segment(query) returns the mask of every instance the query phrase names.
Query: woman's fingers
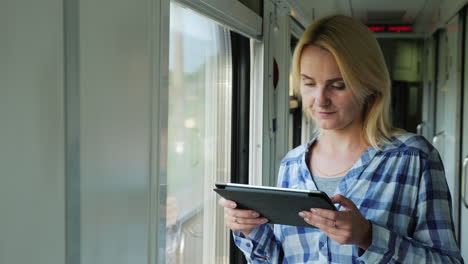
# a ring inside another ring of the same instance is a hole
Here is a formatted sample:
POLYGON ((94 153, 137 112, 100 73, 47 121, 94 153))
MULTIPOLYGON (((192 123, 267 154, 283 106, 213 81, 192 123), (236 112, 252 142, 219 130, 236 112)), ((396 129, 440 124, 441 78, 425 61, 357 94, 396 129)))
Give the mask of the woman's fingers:
POLYGON ((364 218, 354 203, 349 199, 341 195, 336 195, 331 198, 332 202, 341 204, 347 210, 341 211, 336 211, 324 209, 313 208, 309 211, 302 211, 299 215, 309 224, 318 228, 332 239, 341 244, 353 244, 365 249, 371 244, 371 230, 372 226, 368 220, 364 218))
POLYGON ((219 205, 224 206, 224 214, 225 222, 226 226, 233 230, 243 231, 245 235, 245 233, 249 233, 252 229, 261 224, 268 222, 267 218, 260 217, 259 213, 252 210, 236 209, 237 205, 234 201, 228 200, 222 198, 218 201, 219 205))
POLYGON ((236 224, 239 225, 252 225, 254 226, 268 222, 267 221, 267 219, 262 217, 263 218, 246 218, 240 217, 233 215, 235 216, 228 216, 229 218, 230 219, 226 222, 231 222, 236 224))
POLYGON ((253 217, 257 215, 250 210, 230 209, 225 208, 225 212, 224 217, 225 219, 225 223, 227 227, 234 231, 242 231, 246 237, 256 226, 269 222, 266 218, 260 217, 253 217))
POLYGON ((341 205, 345 208, 351 210, 357 210, 357 208, 353 201, 340 194, 338 194, 331 197, 330 198, 333 203, 337 203, 341 205))
POLYGON ((234 209, 237 205, 232 201, 222 198, 219 200, 219 204, 224 207, 225 215, 228 215, 233 217, 249 219, 252 218, 257 218, 260 216, 258 212, 251 210, 238 209, 234 209))
POLYGON ((351 217, 353 213, 350 211, 336 211, 325 209, 313 208, 309 211, 302 211, 303 218, 307 218, 309 220, 305 222, 307 222, 314 226, 321 229, 324 228, 328 228, 344 230, 350 231, 348 230, 352 228, 353 223, 351 217))
POLYGON ((234 216, 242 218, 258 218, 260 215, 256 212, 251 210, 237 209, 225 208, 227 207, 224 208, 225 214, 232 216, 234 216))
POLYGON ((335 220, 328 218, 323 217, 310 212, 304 211, 299 214, 299 215, 304 218, 305 221, 319 228, 322 227, 335 227, 336 225, 336 220, 335 220))
POLYGON ((313 215, 329 219, 335 221, 338 219, 339 212, 337 211, 330 210, 326 209, 312 208, 310 210, 313 215))
MULTIPOLYGON (((225 218, 225 222, 227 227, 234 231, 241 231, 247 236, 255 227, 259 225, 258 223, 252 223, 252 219, 246 219, 242 219, 235 217, 228 216, 226 217, 225 218)), ((257 219, 253 219, 254 220, 259 220, 257 219)))
POLYGON ((218 204, 226 208, 226 207, 229 208, 236 208, 237 206, 237 205, 234 201, 223 199, 225 198, 220 198, 218 202, 218 204))
POLYGON ((259 217, 259 215, 257 212, 250 210, 235 209, 231 209, 225 208, 225 216, 230 218, 228 219, 237 224, 259 225, 267 222, 267 218, 259 217))
POLYGON ((326 234, 328 235, 332 235, 332 234, 336 236, 344 235, 347 230, 338 228, 338 225, 335 220, 332 220, 315 215, 310 212, 304 211, 301 215, 308 224, 312 225, 321 230, 326 234))

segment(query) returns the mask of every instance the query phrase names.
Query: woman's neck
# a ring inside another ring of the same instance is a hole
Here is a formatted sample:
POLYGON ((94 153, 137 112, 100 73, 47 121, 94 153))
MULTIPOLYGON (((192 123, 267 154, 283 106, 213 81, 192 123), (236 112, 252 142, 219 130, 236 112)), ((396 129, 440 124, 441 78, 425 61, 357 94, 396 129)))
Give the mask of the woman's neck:
POLYGON ((353 152, 367 149, 369 145, 366 142, 362 134, 362 129, 355 129, 353 130, 342 131, 338 130, 322 130, 318 139, 317 144, 321 151, 328 153, 340 153, 352 151, 353 152))

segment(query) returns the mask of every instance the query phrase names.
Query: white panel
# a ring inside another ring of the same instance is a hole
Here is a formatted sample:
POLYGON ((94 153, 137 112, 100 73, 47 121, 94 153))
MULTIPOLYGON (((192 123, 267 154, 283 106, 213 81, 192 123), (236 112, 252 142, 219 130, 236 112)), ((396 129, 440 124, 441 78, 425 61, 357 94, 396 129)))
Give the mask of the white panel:
POLYGON ((151 26, 151 0, 106 0, 102 1, 84 0, 80 2, 80 69, 81 163, 81 263, 117 264, 122 263, 140 264, 148 262, 149 250, 148 246, 149 236, 149 197, 151 111, 151 42, 149 38, 151 26))
POLYGON ((0 136, 0 166, 1 170, 0 197, 0 263, 13 263, 62 264, 65 260, 64 164, 63 155, 64 148, 63 99, 63 66, 62 1, 56 0, 35 1, 31 0, 8 0, 0 2, 0 119, 1 123, 0 136))
POLYGON ((434 123, 434 113, 435 85, 435 47, 435 39, 432 37, 425 40, 424 54, 423 59, 424 75, 423 79, 424 85, 423 91, 422 114, 422 122, 420 125, 420 133, 424 136, 430 141, 433 137, 434 123))
MULTIPOLYGON (((468 191, 467 187, 468 183, 468 165, 465 161, 463 164, 462 171, 460 176, 465 177, 461 181, 462 183, 461 188, 463 193, 460 197, 466 201, 461 200, 460 207, 460 222, 462 223, 460 226, 460 247, 462 256, 466 262, 468 259, 468 227, 466 223, 468 223, 468 191)), ((461 157, 463 163, 468 157, 468 60, 465 55, 464 68, 464 81, 463 86, 464 92, 464 96, 462 104, 463 111, 462 130, 461 138, 462 142, 461 157)), ((463 48, 466 55, 468 50, 468 45, 466 32, 468 29, 465 27, 465 45, 463 48)), ((466 13, 465 22, 468 15, 466 13)), ((466 27, 466 21, 464 26, 466 27)))
MULTIPOLYGON (((275 165, 275 148, 274 135, 272 125, 273 120, 275 117, 275 107, 273 89, 273 64, 274 42, 270 40, 270 35, 274 34, 274 30, 272 26, 273 21, 270 19, 263 22, 263 34, 264 42, 263 49, 264 53, 263 60, 263 91, 263 124, 262 137, 263 141, 262 148, 262 184, 267 185, 276 185, 276 179, 277 171, 275 165)), ((263 17, 270 17, 273 12, 273 4, 269 1, 264 1, 264 13, 263 17)))
POLYGON ((280 162, 288 150, 288 124, 289 102, 289 73, 290 67, 289 15, 280 13, 270 1, 264 1, 264 17, 270 17, 268 23, 264 23, 264 38, 265 44, 264 49, 265 53, 264 60, 264 90, 263 113, 264 117, 263 124, 263 162, 262 166, 263 180, 263 184, 268 185, 276 185, 278 171, 280 162), (274 61, 276 61, 278 68, 278 83, 276 88, 274 88, 273 79, 273 69, 274 61))
POLYGON ((439 69, 438 82, 436 96, 436 127, 435 132, 437 137, 433 142, 435 146, 439 151, 444 165, 447 180, 452 197, 453 209, 453 214, 456 231, 458 232, 458 220, 460 200, 459 198, 459 158, 460 134, 459 136, 460 127, 459 123, 460 117, 460 95, 461 91, 460 82, 461 71, 460 62, 460 32, 458 27, 459 19, 458 14, 447 24, 445 36, 443 34, 439 40, 439 59, 438 57, 439 69))
POLYGON ((278 18, 279 30, 271 32, 269 41, 274 44, 274 54, 272 54, 278 64, 279 73, 279 77, 277 86, 274 90, 274 92, 276 103, 277 127, 275 142, 276 146, 275 169, 275 180, 276 178, 279 167, 281 161, 289 150, 288 142, 289 136, 289 97, 290 75, 290 65, 291 60, 290 49, 289 16, 282 16, 278 18))
MULTIPOLYGON (((463 134, 462 138, 463 142, 462 149, 462 154, 461 156, 463 164, 461 175, 462 179, 461 178, 462 186, 461 184, 462 192, 460 206, 461 207, 460 214, 460 223, 462 223, 460 226, 460 245, 462 256, 466 261, 468 258, 468 226, 465 224, 468 223, 468 86, 465 81, 464 88, 464 92, 463 105, 464 109, 463 130, 463 134)), ((468 75, 466 65, 465 61, 465 79, 468 75)))
POLYGON ((448 47, 448 65, 449 79, 447 84, 448 90, 446 97, 445 115, 446 139, 443 159, 446 171, 447 179, 452 196, 453 206, 453 212, 456 234, 458 234, 459 214, 460 199, 458 199, 460 182, 459 176, 459 167, 460 161, 458 157, 459 153, 461 140, 459 132, 460 131, 461 107, 461 60, 461 55, 460 51, 461 47, 461 29, 459 26, 459 16, 455 15, 447 24, 448 47))
POLYGON ((263 64, 264 58, 263 49, 264 47, 262 43, 252 40, 250 45, 251 51, 251 75, 250 103, 250 109, 249 140, 251 141, 249 144, 249 183, 253 185, 262 185, 262 154, 263 144, 262 140, 263 128, 263 108, 264 110, 263 101, 263 77, 264 73, 263 64))
POLYGON ((149 230, 149 251, 148 264, 164 263, 166 256, 166 241, 160 238, 166 237, 166 220, 167 212, 166 208, 167 170, 167 155, 168 116, 169 72, 169 43, 170 21, 169 17, 170 11, 170 0, 152 0, 152 17, 153 25, 149 27, 149 39, 151 39, 153 44, 150 48, 152 49, 151 64, 154 66, 151 73, 153 82, 151 85, 153 97, 152 98, 152 129, 150 137, 152 137, 151 162, 151 174, 149 184, 150 192, 149 211, 150 209, 149 230))

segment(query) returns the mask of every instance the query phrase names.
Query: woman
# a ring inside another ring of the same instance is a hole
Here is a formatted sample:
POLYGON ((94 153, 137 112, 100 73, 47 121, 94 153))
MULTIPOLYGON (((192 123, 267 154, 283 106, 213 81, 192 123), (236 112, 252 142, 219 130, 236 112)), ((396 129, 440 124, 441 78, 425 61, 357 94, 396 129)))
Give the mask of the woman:
POLYGON ((312 118, 319 129, 318 135, 309 142, 289 152, 281 163, 278 180, 278 187, 325 191, 337 205, 338 211, 312 208, 308 211, 298 212, 305 222, 319 229, 279 225, 269 226, 264 218, 258 217, 258 212, 236 209, 235 202, 221 199, 219 204, 224 207, 226 225, 233 231, 236 244, 250 263, 335 263, 463 263, 456 243, 451 212, 451 202, 442 164, 437 150, 422 137, 393 128, 389 122, 390 79, 377 41, 364 25, 346 16, 336 15, 320 19, 309 27, 301 38, 296 48, 293 60, 293 74, 300 91, 305 112, 312 118))

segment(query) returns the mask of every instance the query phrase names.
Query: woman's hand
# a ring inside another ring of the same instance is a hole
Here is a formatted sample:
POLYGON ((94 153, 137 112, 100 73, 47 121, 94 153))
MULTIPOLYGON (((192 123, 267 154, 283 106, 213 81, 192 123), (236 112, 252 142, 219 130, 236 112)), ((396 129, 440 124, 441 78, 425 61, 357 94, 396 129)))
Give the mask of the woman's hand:
POLYGON ((268 222, 267 218, 259 218, 259 214, 256 212, 251 210, 235 209, 238 205, 233 201, 222 198, 219 201, 219 205, 224 206, 224 215, 225 223, 227 227, 234 231, 240 231, 246 236, 257 226, 268 222))
POLYGON ((370 222, 362 216, 359 210, 353 202, 344 196, 338 194, 330 198, 332 202, 341 204, 346 209, 343 211, 336 211, 324 209, 316 209, 312 208, 310 211, 303 211, 298 214, 309 224, 318 228, 333 240, 341 244, 354 244, 365 250, 370 246, 372 239, 372 227, 370 222))

